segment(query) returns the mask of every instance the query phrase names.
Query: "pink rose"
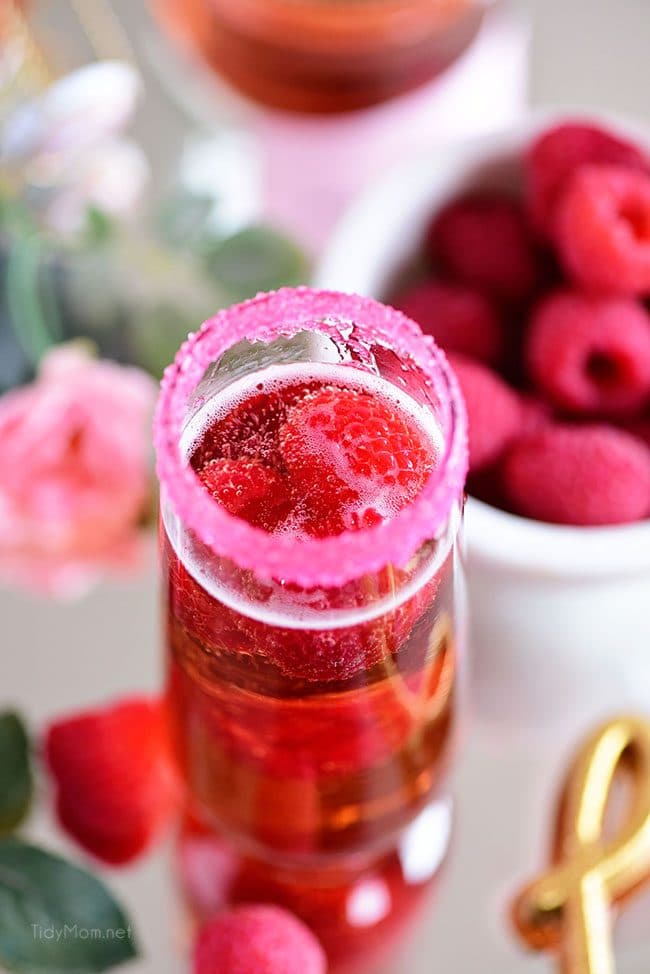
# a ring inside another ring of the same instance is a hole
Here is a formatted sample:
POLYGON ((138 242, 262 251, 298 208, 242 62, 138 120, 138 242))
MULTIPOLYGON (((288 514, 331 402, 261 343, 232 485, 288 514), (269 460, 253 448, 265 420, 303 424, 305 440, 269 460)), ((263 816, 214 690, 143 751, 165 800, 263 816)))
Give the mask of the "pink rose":
POLYGON ((88 588, 104 570, 130 570, 142 562, 145 549, 140 525, 150 497, 150 426, 156 383, 142 371, 90 358, 77 344, 57 348, 45 355, 37 381, 0 398, 0 579, 61 597, 76 596, 88 588))

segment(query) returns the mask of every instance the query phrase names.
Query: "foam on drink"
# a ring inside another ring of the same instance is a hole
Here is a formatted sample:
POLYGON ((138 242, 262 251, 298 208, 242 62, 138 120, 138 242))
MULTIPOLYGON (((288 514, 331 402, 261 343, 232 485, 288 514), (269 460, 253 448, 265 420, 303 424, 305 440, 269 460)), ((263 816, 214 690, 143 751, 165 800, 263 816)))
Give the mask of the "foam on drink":
MULTIPOLYGON (((380 376, 347 366, 311 363, 277 365, 233 381, 228 387, 201 406, 187 424, 181 442, 181 448, 188 462, 194 462, 198 452, 206 448, 210 457, 210 439, 216 426, 234 415, 236 410, 256 397, 277 393, 283 406, 293 390, 298 388, 319 391, 330 388, 360 391, 382 401, 389 410, 405 416, 421 435, 434 468, 442 453, 443 437, 430 410, 380 376)), ((386 611, 385 600, 346 612, 316 612, 301 604, 300 595, 296 592, 290 615, 285 602, 280 605, 273 596, 263 605, 250 603, 200 570, 198 560, 190 549, 176 551, 190 573, 211 595, 238 611, 268 623, 293 628, 335 628, 353 625, 375 617, 386 611)), ((332 472, 348 486, 356 497, 345 512, 347 517, 360 517, 370 509, 384 519, 393 518, 404 505, 404 495, 397 483, 383 483, 375 477, 353 472, 337 444, 316 429, 304 428, 305 443, 316 457, 321 457, 323 468, 332 472)), ((426 574, 420 573, 393 598, 393 607, 406 600, 437 571, 448 552, 448 544, 441 543, 426 566, 426 574)), ((264 434, 264 418, 247 413, 250 429, 242 430, 254 446, 254 457, 269 462, 272 436, 264 434)), ((277 532, 288 533, 298 540, 307 536, 302 521, 304 512, 299 505, 278 527, 277 532)), ((221 450, 225 444, 217 443, 217 448, 221 450)))

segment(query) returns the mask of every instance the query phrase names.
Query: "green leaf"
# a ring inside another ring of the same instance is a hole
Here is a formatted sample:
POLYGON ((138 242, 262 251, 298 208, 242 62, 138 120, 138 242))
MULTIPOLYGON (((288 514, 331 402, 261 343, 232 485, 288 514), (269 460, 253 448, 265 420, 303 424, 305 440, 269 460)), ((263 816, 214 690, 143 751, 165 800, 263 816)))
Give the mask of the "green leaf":
POLYGON ((8 257, 5 283, 7 303, 13 329, 32 365, 36 365, 46 350, 55 342, 43 303, 41 291, 41 263, 43 255, 41 244, 36 234, 13 238, 8 257))
POLYGON ((199 321, 203 320, 216 309, 207 312, 200 312, 194 317, 188 314, 188 310, 161 304, 145 312, 140 313, 130 335, 129 358, 135 364, 144 369, 157 378, 161 378, 165 368, 174 358, 178 349, 199 321))
POLYGON ((166 200, 161 209, 158 221, 158 229, 164 242, 173 247, 194 250, 205 245, 214 234, 210 224, 215 204, 214 198, 181 191, 166 200))
POLYGON ((94 206, 89 206, 86 212, 86 225, 84 229, 83 240, 83 244, 88 247, 101 246, 110 241, 114 231, 114 225, 111 217, 98 207, 94 206))
POLYGON ((305 256, 294 243, 268 227, 254 226, 241 231, 210 248, 205 255, 207 269, 227 292, 230 300, 237 301, 253 296, 260 291, 270 291, 282 286, 290 286, 306 283, 308 275, 308 264, 305 256))
POLYGON ((33 215, 23 200, 7 187, 0 186, 0 229, 6 235, 16 234, 20 235, 33 234, 37 231, 37 226, 34 220, 33 215))
POLYGON ((11 838, 0 841, 0 966, 21 974, 91 974, 109 969, 133 958, 137 952, 128 918, 100 882, 89 873, 42 849, 11 838))
POLYGON ((25 727, 19 716, 11 711, 0 714, 0 835, 14 829, 26 817, 32 794, 33 784, 30 766, 29 743, 25 727))

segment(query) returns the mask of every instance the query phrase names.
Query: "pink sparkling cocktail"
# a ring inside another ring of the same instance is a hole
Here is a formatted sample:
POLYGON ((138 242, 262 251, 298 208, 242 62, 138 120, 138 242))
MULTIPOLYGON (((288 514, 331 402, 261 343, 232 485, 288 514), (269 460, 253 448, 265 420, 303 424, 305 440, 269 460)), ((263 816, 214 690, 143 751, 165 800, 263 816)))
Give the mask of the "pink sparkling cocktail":
POLYGON ((467 459, 465 421, 455 382, 442 355, 408 318, 371 300, 303 288, 264 295, 216 316, 185 344, 164 378, 156 429, 161 495, 161 537, 166 609, 167 681, 175 753, 192 802, 206 823, 267 869, 306 870, 313 889, 315 871, 363 869, 396 849, 409 828, 443 792, 457 723, 459 653, 462 641, 457 543, 467 459))

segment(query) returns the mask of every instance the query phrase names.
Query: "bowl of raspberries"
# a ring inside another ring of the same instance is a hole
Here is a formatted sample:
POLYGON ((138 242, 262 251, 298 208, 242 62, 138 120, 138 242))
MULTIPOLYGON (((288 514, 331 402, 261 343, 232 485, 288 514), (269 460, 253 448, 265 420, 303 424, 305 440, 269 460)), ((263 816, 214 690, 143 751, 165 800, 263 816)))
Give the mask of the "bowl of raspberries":
POLYGON ((347 214, 324 255, 317 274, 318 285, 374 295, 405 312, 445 350, 459 380, 468 411, 470 465, 466 519, 474 694, 478 716, 499 727, 566 733, 615 709, 650 708, 650 134, 616 121, 579 115, 529 118, 515 131, 443 149, 405 162, 368 189, 347 214))

